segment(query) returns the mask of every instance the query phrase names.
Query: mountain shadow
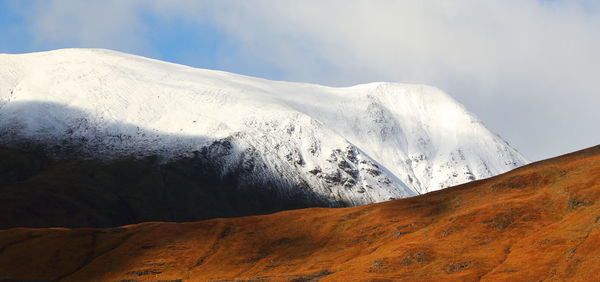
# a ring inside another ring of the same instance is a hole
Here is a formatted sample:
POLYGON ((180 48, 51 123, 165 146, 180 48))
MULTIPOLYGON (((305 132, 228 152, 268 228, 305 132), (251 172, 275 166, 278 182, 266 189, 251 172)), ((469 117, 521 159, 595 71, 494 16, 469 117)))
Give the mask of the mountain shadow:
MULTIPOLYGON (((78 131, 94 129, 85 118, 87 114, 79 110, 54 104, 32 102, 19 105, 19 111, 37 111, 41 109, 58 107, 65 118, 80 117, 77 125, 64 126, 65 138, 34 139, 24 134, 25 127, 17 120, 2 122, 0 129, 0 228, 23 227, 110 227, 150 221, 192 221, 220 217, 234 217, 270 213, 283 210, 310 207, 346 206, 344 203, 330 201, 302 184, 285 184, 267 179, 246 183, 245 176, 253 173, 253 168, 242 163, 223 169, 221 158, 236 150, 235 144, 226 139, 213 141, 186 156, 165 160, 158 154, 134 155, 117 152, 121 156, 102 159, 96 157, 93 152, 119 150, 135 144, 129 141, 134 137, 124 134, 109 136, 104 140, 86 138, 84 134, 77 135, 78 131)), ((142 130, 133 125, 117 124, 106 127, 117 126, 138 134, 154 135, 163 138, 154 132, 142 130)), ((166 136, 186 144, 190 143, 188 139, 202 137, 184 136, 166 136)))

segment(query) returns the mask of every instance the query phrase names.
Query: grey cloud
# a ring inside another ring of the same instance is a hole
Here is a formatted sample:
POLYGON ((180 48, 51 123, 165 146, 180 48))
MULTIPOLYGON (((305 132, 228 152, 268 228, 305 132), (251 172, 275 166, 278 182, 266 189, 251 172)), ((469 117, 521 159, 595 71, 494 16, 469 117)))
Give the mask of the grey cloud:
POLYGON ((43 1, 39 0, 29 7, 23 7, 21 12, 27 20, 31 23, 30 30, 35 39, 35 43, 40 46, 60 46, 89 47, 110 48, 129 52, 142 50, 147 51, 151 49, 148 39, 148 30, 141 20, 139 11, 143 6, 143 1, 95 0, 84 1, 74 0, 65 0, 43 1))

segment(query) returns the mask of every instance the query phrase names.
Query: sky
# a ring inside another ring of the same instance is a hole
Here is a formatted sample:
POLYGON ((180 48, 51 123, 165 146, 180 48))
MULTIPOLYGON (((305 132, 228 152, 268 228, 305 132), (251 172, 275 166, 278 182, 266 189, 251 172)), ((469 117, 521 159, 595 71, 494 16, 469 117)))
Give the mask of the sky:
POLYGON ((271 1, 99 0, 0 0, 0 53, 23 53, 73 47, 106 48, 196 67, 226 71, 270 79, 314 83, 332 86, 345 86, 378 81, 428 84, 438 87, 456 99, 532 162, 600 144, 600 0, 444 0, 298 1, 276 0, 271 1))

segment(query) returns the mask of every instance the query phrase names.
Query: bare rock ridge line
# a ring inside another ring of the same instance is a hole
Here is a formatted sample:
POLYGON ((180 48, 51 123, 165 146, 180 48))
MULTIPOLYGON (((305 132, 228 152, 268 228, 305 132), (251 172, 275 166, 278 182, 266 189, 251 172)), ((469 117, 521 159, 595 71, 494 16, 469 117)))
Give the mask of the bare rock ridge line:
POLYGON ((461 105, 440 90, 429 86, 392 83, 375 83, 336 88, 310 84, 271 81, 223 72, 192 68, 103 49, 64 49, 49 52, 14 55, 0 54, 0 145, 9 146, 26 142, 43 144, 47 155, 53 158, 77 157, 112 160, 128 156, 137 158, 154 157, 162 164, 185 158, 202 157, 219 167, 219 175, 223 176, 239 170, 237 181, 242 189, 267 185, 284 200, 302 194, 319 200, 319 205, 359 205, 412 196, 505 172, 528 162, 519 153, 487 128, 461 105))

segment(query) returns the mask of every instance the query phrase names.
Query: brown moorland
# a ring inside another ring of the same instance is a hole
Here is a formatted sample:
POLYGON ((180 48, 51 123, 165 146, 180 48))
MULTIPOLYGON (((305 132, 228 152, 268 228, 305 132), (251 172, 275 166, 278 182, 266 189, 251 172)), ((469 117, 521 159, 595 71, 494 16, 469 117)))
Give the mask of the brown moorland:
POLYGON ((418 280, 562 280, 579 281, 600 280, 600 145, 556 158, 531 164, 495 177, 458 186, 412 198, 350 208, 327 209, 319 208, 286 211, 268 215, 225 219, 214 219, 190 223, 145 223, 114 228, 95 229, 91 228, 15 228, 0 231, 0 279, 79 281, 132 281, 179 280, 188 281, 225 280, 380 280, 395 279, 418 280))

